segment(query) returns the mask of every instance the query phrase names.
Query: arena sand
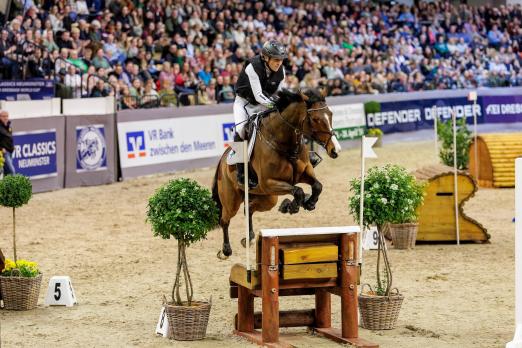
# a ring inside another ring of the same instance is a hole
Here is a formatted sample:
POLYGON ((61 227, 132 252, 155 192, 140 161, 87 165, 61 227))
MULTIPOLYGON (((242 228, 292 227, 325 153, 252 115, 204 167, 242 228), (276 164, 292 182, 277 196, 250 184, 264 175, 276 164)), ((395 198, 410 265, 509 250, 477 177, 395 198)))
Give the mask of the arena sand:
MULTIPOLYGON (((0 311, 2 347, 9 347, 168 347, 246 347, 248 343, 231 335, 237 301, 228 297, 228 274, 232 264, 244 261, 244 250, 239 243, 243 233, 243 219, 239 215, 231 225, 231 238, 234 254, 228 261, 219 261, 215 256, 222 243, 222 233, 217 229, 209 234, 208 239, 190 248, 188 256, 197 299, 212 298, 213 304, 206 340, 192 343, 171 341, 155 336, 154 332, 164 294, 168 296, 173 281, 176 256, 176 241, 155 238, 145 220, 147 199, 161 185, 173 178, 183 176, 192 178, 209 187, 213 176, 213 168, 193 172, 145 177, 105 186, 70 189, 35 195, 29 204, 17 211, 18 256, 37 261, 44 274, 38 309, 26 312, 0 311), (72 308, 58 307, 44 308, 43 302, 49 278, 53 275, 67 275, 71 276, 80 304, 72 308)), ((394 275, 394 283, 406 297, 395 330, 375 332, 360 329, 360 336, 386 347, 501 347, 513 338, 514 324, 514 189, 480 189, 476 196, 465 205, 465 212, 485 225, 491 235, 491 244, 441 245, 419 245, 412 251, 391 250, 390 254, 394 275)), ((355 224, 347 209, 348 179, 359 175, 358 149, 346 150, 337 160, 326 159, 317 169, 317 175, 325 186, 316 210, 292 216, 283 215, 275 211, 254 216, 255 228, 271 228, 323 226, 355 224)), ((437 162, 431 142, 388 144, 376 150, 380 158, 368 162, 369 166, 397 163, 411 170, 437 162)), ((324 339, 307 335, 305 328, 289 331, 290 339, 300 347, 334 347, 338 345, 324 339)), ((12 256, 10 210, 3 207, 0 211, 2 249, 6 255, 12 256)), ((282 298, 281 308, 313 308, 313 297, 282 298)), ((364 253, 363 281, 373 282, 375 251, 364 253)), ((338 326, 340 318, 339 300, 333 296, 334 324, 338 326)))

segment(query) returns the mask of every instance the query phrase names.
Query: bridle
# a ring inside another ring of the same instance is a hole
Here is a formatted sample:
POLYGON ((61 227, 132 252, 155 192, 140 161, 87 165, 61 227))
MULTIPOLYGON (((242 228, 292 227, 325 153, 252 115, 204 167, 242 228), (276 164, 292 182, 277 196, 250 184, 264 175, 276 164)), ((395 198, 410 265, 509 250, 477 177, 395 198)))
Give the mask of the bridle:
POLYGON ((272 140, 267 139, 267 138, 260 129, 258 129, 261 138, 273 149, 277 152, 286 156, 292 161, 296 160, 299 153, 300 153, 303 136, 306 136, 310 138, 326 149, 334 135, 335 135, 333 129, 330 131, 314 131, 311 122, 312 122, 311 113, 329 108, 325 105, 317 108, 308 108, 306 111, 306 116, 298 127, 295 126, 286 119, 280 112, 276 110, 276 113, 283 122, 283 124, 294 131, 296 138, 295 144, 293 147, 294 151, 292 152, 281 150, 280 145, 272 140), (330 138, 325 142, 321 141, 316 138, 317 134, 328 134, 330 138), (311 129, 312 129, 311 133, 304 132, 304 122, 308 121, 311 129))

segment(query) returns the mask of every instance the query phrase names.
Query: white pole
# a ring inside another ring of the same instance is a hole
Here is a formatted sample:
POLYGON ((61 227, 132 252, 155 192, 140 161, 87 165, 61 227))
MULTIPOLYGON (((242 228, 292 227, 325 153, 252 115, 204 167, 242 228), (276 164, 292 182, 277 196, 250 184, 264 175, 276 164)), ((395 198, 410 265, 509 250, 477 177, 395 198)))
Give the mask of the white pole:
POLYGON ((476 109, 477 99, 475 95, 475 98, 473 102, 473 108, 474 128, 474 153, 475 173, 475 178, 478 184, 479 177, 478 175, 479 173, 478 153, 477 132, 477 120, 476 109))
POLYGON ((516 327, 513 340, 506 345, 506 348, 522 348, 522 158, 517 158, 515 162, 515 173, 516 177, 515 190, 515 311, 516 327))
POLYGON ((436 112, 436 106, 435 104, 432 108, 432 115, 434 123, 434 137, 435 151, 435 155, 437 159, 439 155, 438 150, 438 137, 437 122, 438 118, 436 112))
POLYGON ((452 113, 453 125, 453 149, 454 171, 454 183, 455 215, 456 233, 457 245, 460 245, 460 234, 459 225, 458 202, 458 183, 457 160, 457 153, 456 130, 456 113, 453 109, 452 113))
POLYGON ((363 219, 364 203, 364 193, 365 165, 364 146, 365 140, 364 142, 365 136, 362 136, 361 141, 361 177, 360 200, 360 217, 359 215, 360 223, 360 233, 358 234, 359 242, 359 264, 362 264, 363 239, 364 227, 363 219))
MULTIPOLYGON (((244 198, 245 216, 245 233, 246 237, 245 242, 246 257, 246 261, 247 277, 250 278, 250 273, 251 269, 250 262, 250 241, 249 236, 250 232, 249 211, 249 189, 248 182, 249 178, 248 173, 249 175, 248 164, 248 141, 243 141, 243 146, 244 168, 244 190, 245 194, 244 198)), ((247 280, 250 281, 250 279, 247 280)))

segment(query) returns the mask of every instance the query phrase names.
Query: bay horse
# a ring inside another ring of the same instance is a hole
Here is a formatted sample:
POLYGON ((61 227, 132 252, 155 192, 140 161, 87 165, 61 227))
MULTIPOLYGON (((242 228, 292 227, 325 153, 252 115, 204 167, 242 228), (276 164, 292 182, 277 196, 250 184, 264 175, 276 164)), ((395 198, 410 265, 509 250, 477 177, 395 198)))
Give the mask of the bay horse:
MULTIPOLYGON (((295 92, 288 90, 278 92, 279 99, 276 103, 276 109, 260 121, 257 129, 256 142, 249 163, 257 175, 258 185, 249 191, 249 219, 250 225, 249 242, 255 238, 252 222, 253 212, 262 212, 271 210, 277 203, 279 195, 292 195, 294 200, 286 199, 281 203, 279 210, 284 213, 296 214, 302 206, 305 210, 314 210, 323 186, 316 178, 312 164, 310 163, 308 150, 304 143, 304 136, 308 136, 325 148, 328 155, 336 159, 341 148, 332 128, 332 113, 325 102, 326 90, 308 89, 309 90, 295 92), (295 184, 303 183, 311 186, 311 195, 305 195, 304 190, 295 184)), ((237 213, 244 198, 243 186, 237 183, 236 165, 228 165, 226 161, 230 147, 225 150, 217 166, 212 187, 212 196, 220 211, 219 223, 223 231, 223 248, 218 253, 218 258, 226 260, 232 253, 228 231, 230 221, 237 213)), ((244 238, 242 242, 244 247, 246 242, 244 238)))

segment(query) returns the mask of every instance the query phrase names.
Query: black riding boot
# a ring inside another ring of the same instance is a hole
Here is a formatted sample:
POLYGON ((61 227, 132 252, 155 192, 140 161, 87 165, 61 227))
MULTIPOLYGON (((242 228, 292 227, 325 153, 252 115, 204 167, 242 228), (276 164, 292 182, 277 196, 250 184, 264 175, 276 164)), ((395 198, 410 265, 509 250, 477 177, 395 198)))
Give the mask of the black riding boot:
MULTIPOLYGON (((239 185, 244 185, 244 163, 238 163, 236 164, 237 176, 237 180, 239 185)), ((248 185, 251 190, 257 186, 257 182, 256 181, 252 175, 249 175, 248 185)), ((240 142, 244 140, 237 134, 235 134, 234 139, 235 142, 240 142)))

